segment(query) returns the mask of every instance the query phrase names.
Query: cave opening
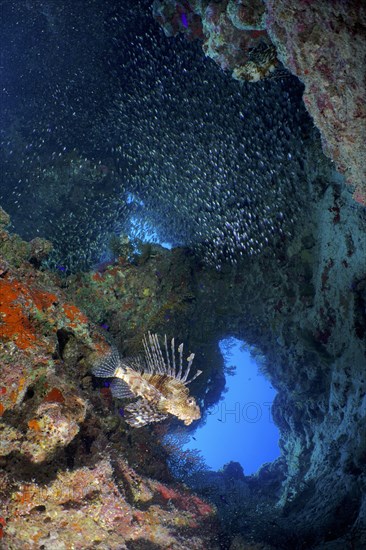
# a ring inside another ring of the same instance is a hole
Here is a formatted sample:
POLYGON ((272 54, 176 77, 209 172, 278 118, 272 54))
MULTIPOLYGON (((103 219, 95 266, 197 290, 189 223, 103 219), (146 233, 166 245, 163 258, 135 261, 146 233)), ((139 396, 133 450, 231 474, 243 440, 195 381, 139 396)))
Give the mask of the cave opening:
POLYGON ((219 402, 207 412, 204 418, 203 425, 198 427, 185 449, 199 449, 207 465, 214 470, 218 470, 231 461, 239 462, 242 466, 246 475, 250 475, 254 473, 265 463, 271 462, 280 456, 279 443, 279 431, 272 418, 271 409, 276 392, 261 368, 262 357, 242 341, 231 337, 221 340, 219 346, 225 362, 226 390, 219 402))

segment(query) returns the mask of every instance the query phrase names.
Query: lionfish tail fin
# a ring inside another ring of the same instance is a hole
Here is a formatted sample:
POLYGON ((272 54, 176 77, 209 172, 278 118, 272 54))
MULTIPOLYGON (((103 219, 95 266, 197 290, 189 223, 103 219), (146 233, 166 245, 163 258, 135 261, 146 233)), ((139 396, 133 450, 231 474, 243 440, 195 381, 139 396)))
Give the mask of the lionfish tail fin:
POLYGON ((111 351, 106 355, 93 367, 92 372, 96 377, 109 378, 114 377, 117 369, 121 367, 121 362, 118 350, 114 347, 112 347, 111 351))

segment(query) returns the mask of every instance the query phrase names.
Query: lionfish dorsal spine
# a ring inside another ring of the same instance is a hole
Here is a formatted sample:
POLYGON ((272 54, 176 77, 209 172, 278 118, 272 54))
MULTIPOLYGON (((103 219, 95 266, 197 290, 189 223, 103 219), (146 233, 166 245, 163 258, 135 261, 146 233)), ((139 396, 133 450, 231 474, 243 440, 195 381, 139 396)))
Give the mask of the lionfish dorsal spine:
POLYGON ((189 375, 190 370, 193 362, 193 360, 195 356, 192 352, 187 359, 188 365, 186 371, 184 375, 181 379, 182 382, 186 382, 189 375))
POLYGON ((187 385, 197 378, 203 371, 198 371, 189 381, 188 378, 195 355, 193 352, 187 357, 187 366, 185 371, 183 367, 183 342, 178 346, 179 364, 178 373, 177 371, 175 341, 172 337, 171 344, 171 355, 169 351, 167 336, 164 337, 164 343, 166 359, 164 357, 159 341, 158 335, 148 332, 148 337, 143 336, 143 345, 145 353, 145 362, 147 367, 146 371, 152 374, 157 373, 169 376, 178 380, 187 385))
POLYGON ((185 384, 186 386, 190 384, 193 381, 201 374, 202 374, 202 371, 200 370, 198 370, 193 377, 189 380, 185 382, 185 384))
POLYGON ((175 373, 170 361, 168 346, 167 337, 165 333, 164 339, 164 343, 166 359, 166 369, 169 376, 174 377, 175 375, 175 373))
POLYGON ((157 355, 155 341, 156 335, 152 335, 151 333, 148 333, 151 353, 153 364, 153 370, 156 372, 161 373, 161 370, 157 355))
MULTIPOLYGON (((146 363, 148 368, 147 369, 148 372, 153 373, 153 369, 154 365, 153 359, 149 345, 149 344, 145 335, 143 337, 143 343, 145 355, 146 363)), ((150 332, 149 335, 150 337, 150 332)))
MULTIPOLYGON (((177 374, 176 372, 176 377, 178 380, 182 380, 181 379, 183 368, 183 343, 182 343, 178 346, 179 362, 179 369, 177 374)), ((175 354, 175 351, 174 352, 175 354)))
POLYGON ((172 363, 172 367, 173 377, 176 377, 176 370, 175 353, 175 341, 174 336, 171 341, 171 351, 172 363))
POLYGON ((158 338, 158 337, 155 333, 154 338, 157 362, 160 367, 160 370, 162 374, 169 374, 167 365, 165 363, 158 338))
POLYGON ((145 352, 146 362, 148 367, 148 371, 151 373, 167 374, 164 359, 161 350, 157 334, 151 334, 149 331, 148 336, 148 340, 144 335, 143 343, 145 352))

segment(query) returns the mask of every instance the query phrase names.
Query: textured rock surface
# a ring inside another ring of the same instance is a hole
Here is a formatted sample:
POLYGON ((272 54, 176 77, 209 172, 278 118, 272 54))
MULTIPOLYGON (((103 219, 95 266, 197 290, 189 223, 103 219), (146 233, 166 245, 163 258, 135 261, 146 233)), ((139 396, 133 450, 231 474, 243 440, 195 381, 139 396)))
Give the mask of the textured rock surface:
POLYGON ((291 72, 298 76, 305 85, 304 102, 316 125, 321 132, 324 152, 332 158, 340 172, 345 174, 347 181, 355 187, 354 199, 362 204, 366 205, 366 175, 364 158, 366 154, 366 84, 365 80, 366 50, 366 5, 356 0, 345 2, 338 0, 331 2, 300 2, 295 4, 288 0, 269 0, 267 4, 267 29, 275 45, 280 59, 291 72))
POLYGON ((119 458, 112 465, 109 459, 100 459, 91 467, 76 468, 71 472, 59 472, 52 482, 41 486, 34 482, 22 483, 12 494, 12 498, 7 507, 7 512, 12 518, 7 524, 5 543, 8 549, 59 548, 108 548, 112 549, 149 547, 153 548, 192 549, 215 548, 208 528, 213 526, 211 520, 213 513, 212 507, 183 489, 165 485, 139 476, 119 458), (122 484, 127 487, 131 484, 137 488, 133 497, 123 490, 122 484), (206 523, 207 537, 203 533, 203 528, 206 523), (196 532, 199 521, 200 533, 196 532), (120 483, 116 482, 116 476, 120 483))
POLYGON ((168 36, 174 36, 182 31, 189 39, 199 38, 203 40, 203 49, 206 55, 213 59, 224 70, 231 70, 234 78, 255 82, 271 74, 278 65, 278 61, 275 49, 265 29, 265 13, 264 4, 259 0, 252 2, 239 2, 225 0, 217 2, 202 2, 195 0, 188 1, 183 4, 174 0, 154 0, 153 5, 153 14, 168 36))

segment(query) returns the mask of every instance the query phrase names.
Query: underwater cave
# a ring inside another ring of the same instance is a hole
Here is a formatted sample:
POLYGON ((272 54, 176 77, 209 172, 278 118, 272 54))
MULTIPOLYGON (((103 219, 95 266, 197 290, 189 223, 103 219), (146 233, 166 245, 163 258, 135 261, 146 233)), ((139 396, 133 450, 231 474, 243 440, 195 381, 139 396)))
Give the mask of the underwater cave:
POLYGON ((130 2, 95 0, 2 0, 0 24, 2 95, 0 142, 0 546, 5 549, 258 550, 356 550, 366 548, 366 180, 364 59, 366 50, 366 14, 361 2, 291 2, 287 0, 137 0, 130 2))

